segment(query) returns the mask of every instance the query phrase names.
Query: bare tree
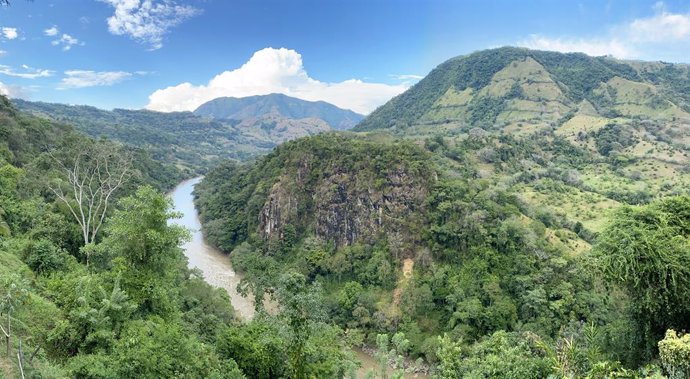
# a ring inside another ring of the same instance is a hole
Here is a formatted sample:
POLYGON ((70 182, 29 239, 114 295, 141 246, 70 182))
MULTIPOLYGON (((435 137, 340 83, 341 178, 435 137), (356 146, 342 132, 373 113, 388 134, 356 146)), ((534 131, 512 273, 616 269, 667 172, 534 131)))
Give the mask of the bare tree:
POLYGON ((66 175, 66 182, 48 186, 58 198, 64 202, 81 228, 85 244, 93 242, 104 221, 110 203, 113 195, 132 175, 132 161, 131 156, 121 149, 101 142, 97 142, 62 159, 51 153, 51 155, 58 163, 62 172, 66 175))

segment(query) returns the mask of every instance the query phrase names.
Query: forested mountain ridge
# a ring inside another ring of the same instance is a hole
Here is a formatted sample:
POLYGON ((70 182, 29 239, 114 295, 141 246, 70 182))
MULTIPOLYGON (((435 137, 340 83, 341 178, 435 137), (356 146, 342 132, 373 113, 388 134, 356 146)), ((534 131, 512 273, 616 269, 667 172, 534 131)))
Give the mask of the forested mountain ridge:
POLYGON ((687 219, 690 189, 687 65, 625 61, 502 47, 447 61, 413 88, 381 107, 354 129, 368 131, 359 135, 321 135, 292 142, 247 165, 225 164, 210 172, 198 188, 197 201, 210 242, 230 252, 235 267, 246 272, 246 286, 259 294, 279 288, 277 280, 285 270, 296 271, 329 291, 329 317, 373 346, 381 333, 404 335, 411 358, 422 357, 436 367, 438 378, 479 377, 663 377, 663 372, 683 372, 674 356, 685 342, 673 330, 687 329, 690 318, 683 283, 690 283, 687 219), (380 200, 382 215, 402 224, 379 222, 374 215, 380 200), (398 186, 392 171, 407 178, 398 186))
POLYGON ((338 130, 345 130, 353 127, 365 117, 350 110, 346 110, 322 101, 307 101, 281 94, 274 94, 244 97, 245 98, 222 97, 207 102, 199 106, 193 113, 202 116, 206 116, 218 119, 234 119, 239 120, 254 117, 259 117, 269 114, 282 116, 291 119, 317 118, 326 122, 332 128, 338 130))
POLYGON ((191 112, 175 112, 167 113, 144 110, 133 110, 117 109, 109 111, 89 106, 77 106, 36 102, 14 99, 13 103, 22 111, 72 125, 77 129, 95 138, 104 137, 151 151, 154 159, 167 162, 173 162, 182 170, 189 172, 203 172, 224 159, 244 160, 269 151, 278 144, 294 138, 311 135, 337 128, 351 127, 362 117, 350 111, 345 111, 323 102, 312 103, 275 95, 279 102, 288 112, 273 112, 263 97, 236 99, 243 107, 222 120, 195 114, 191 112))
POLYGON ((690 114, 690 65, 657 62, 623 61, 607 57, 592 57, 579 53, 567 54, 510 47, 480 51, 448 60, 437 67, 410 89, 374 111, 355 128, 359 131, 385 129, 407 130, 411 133, 434 130, 450 130, 474 127, 517 133, 528 132, 561 125, 574 117, 591 117, 599 121, 620 118, 658 119, 688 125, 690 114))
POLYGON ((289 235, 297 237, 307 234, 342 247, 362 243, 373 243, 383 234, 398 234, 401 243, 414 243, 409 239, 421 234, 419 217, 425 206, 424 202, 436 177, 434 166, 422 150, 410 143, 380 143, 355 136, 328 133, 320 137, 300 139, 283 144, 253 165, 240 165, 230 162, 212 170, 196 190, 200 197, 198 203, 208 239, 227 253, 256 232, 264 240, 280 243, 289 235))

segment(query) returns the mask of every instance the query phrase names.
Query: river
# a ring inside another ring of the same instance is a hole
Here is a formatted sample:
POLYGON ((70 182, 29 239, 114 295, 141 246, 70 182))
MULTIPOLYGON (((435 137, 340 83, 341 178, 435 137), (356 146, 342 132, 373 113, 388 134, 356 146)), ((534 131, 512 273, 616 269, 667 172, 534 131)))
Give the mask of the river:
MULTIPOLYGON (((206 243, 202 232, 198 213, 194 205, 193 188, 202 178, 194 178, 180 183, 170 194, 176 212, 182 213, 182 217, 171 221, 171 223, 183 226, 191 230, 192 234, 191 240, 183 245, 184 252, 188 259, 189 266, 198 268, 203 274, 205 280, 212 286, 225 289, 228 293, 237 315, 245 321, 253 318, 255 313, 253 301, 244 297, 236 291, 237 285, 243 277, 235 272, 230 261, 229 257, 206 243)), ((378 367, 376 360, 359 349, 355 349, 355 353, 362 363, 362 367, 358 371, 358 378, 364 378, 369 369, 378 367)), ((406 374, 404 379, 423 378, 428 378, 424 375, 406 374)))
POLYGON ((244 297, 237 292, 236 288, 242 277, 234 271, 228 256, 207 244, 202 233, 200 221, 193 200, 193 188, 202 178, 196 178, 181 182, 173 191, 170 196, 173 202, 175 211, 181 213, 182 217, 171 222, 188 228, 192 233, 192 239, 183 245, 184 252, 188 259, 189 266, 198 268, 203 274, 205 280, 212 286, 225 289, 230 296, 231 302, 238 316, 244 320, 253 318, 255 310, 253 301, 248 297, 244 297))

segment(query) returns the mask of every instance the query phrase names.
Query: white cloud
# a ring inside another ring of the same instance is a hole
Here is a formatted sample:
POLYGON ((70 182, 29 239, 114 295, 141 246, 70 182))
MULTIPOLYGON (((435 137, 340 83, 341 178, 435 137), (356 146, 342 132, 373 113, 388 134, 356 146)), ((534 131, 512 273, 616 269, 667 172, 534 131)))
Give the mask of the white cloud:
POLYGON ((519 42, 518 45, 532 49, 566 52, 581 52, 593 56, 612 55, 619 58, 627 58, 635 56, 629 44, 623 43, 615 39, 606 40, 563 38, 554 38, 538 35, 532 35, 527 39, 519 42))
POLYGON ((683 41, 690 42, 690 14, 673 14, 668 12, 664 9, 662 3, 661 8, 657 8, 657 12, 653 17, 642 19, 637 19, 629 24, 627 32, 632 42, 660 42, 683 41))
POLYGON ((188 82, 158 90, 149 96, 148 109, 162 111, 190 111, 207 101, 223 96, 240 97, 279 93, 310 101, 322 100, 343 108, 366 114, 396 95, 408 89, 408 84, 390 85, 379 83, 370 83, 355 79, 334 83, 321 82, 310 77, 304 69, 301 55, 294 50, 266 48, 254 53, 250 59, 239 68, 219 73, 205 85, 196 86, 188 82))
POLYGON ((18 33, 17 28, 7 27, 2 27, 2 34, 5 38, 9 40, 13 40, 17 38, 18 37, 18 33))
POLYGON ((640 18, 611 27, 606 36, 595 38, 553 37, 541 35, 532 35, 528 38, 518 42, 518 45, 535 49, 550 50, 564 52, 582 52, 594 56, 612 55, 618 58, 625 58, 679 61, 690 62, 690 13, 672 13, 667 11, 663 2, 658 2, 653 6, 654 13, 651 17, 640 18))
POLYGON ((132 73, 121 71, 102 71, 100 72, 88 70, 70 70, 65 72, 66 77, 62 79, 57 89, 84 88, 98 86, 110 86, 117 83, 132 77, 132 73))
POLYGON ((44 30, 44 34, 47 36, 56 36, 59 32, 59 28, 58 30, 57 26, 51 26, 53 27, 44 30))
POLYGON ((8 76, 17 77, 27 79, 34 79, 44 77, 49 77, 53 75, 55 71, 44 69, 38 69, 30 67, 26 65, 21 65, 22 71, 17 71, 13 69, 9 66, 4 65, 0 65, 0 73, 8 76))
POLYGON ((389 75, 399 80, 419 80, 423 78, 425 76, 420 75, 410 74, 397 74, 393 75, 389 75))
POLYGON ((25 90, 21 87, 13 85, 10 85, 0 82, 0 94, 6 96, 10 98, 25 98, 26 94, 25 90))
POLYGON ((62 46, 62 51, 69 51, 73 46, 78 45, 84 45, 84 43, 79 41, 78 39, 68 34, 63 33, 61 37, 52 41, 51 44, 54 46, 62 46))
POLYGON ((200 9, 187 5, 178 5, 174 0, 100 0, 115 8, 115 13, 107 19, 108 29, 113 35, 126 35, 138 42, 149 46, 152 51, 163 47, 163 37, 172 28, 186 20, 201 13, 200 9))

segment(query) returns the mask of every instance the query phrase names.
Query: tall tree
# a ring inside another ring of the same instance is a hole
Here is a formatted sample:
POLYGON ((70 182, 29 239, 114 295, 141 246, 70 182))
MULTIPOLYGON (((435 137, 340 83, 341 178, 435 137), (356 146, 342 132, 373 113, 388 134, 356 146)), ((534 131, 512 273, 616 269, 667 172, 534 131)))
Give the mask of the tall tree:
POLYGON ((690 197, 683 196, 664 199, 646 206, 621 208, 614 215, 611 221, 599 237, 594 251, 595 265, 609 282, 620 286, 625 289, 630 297, 633 316, 638 324, 638 336, 646 358, 651 358, 655 352, 656 342, 661 339, 668 328, 687 329, 690 324, 690 260, 690 197))

